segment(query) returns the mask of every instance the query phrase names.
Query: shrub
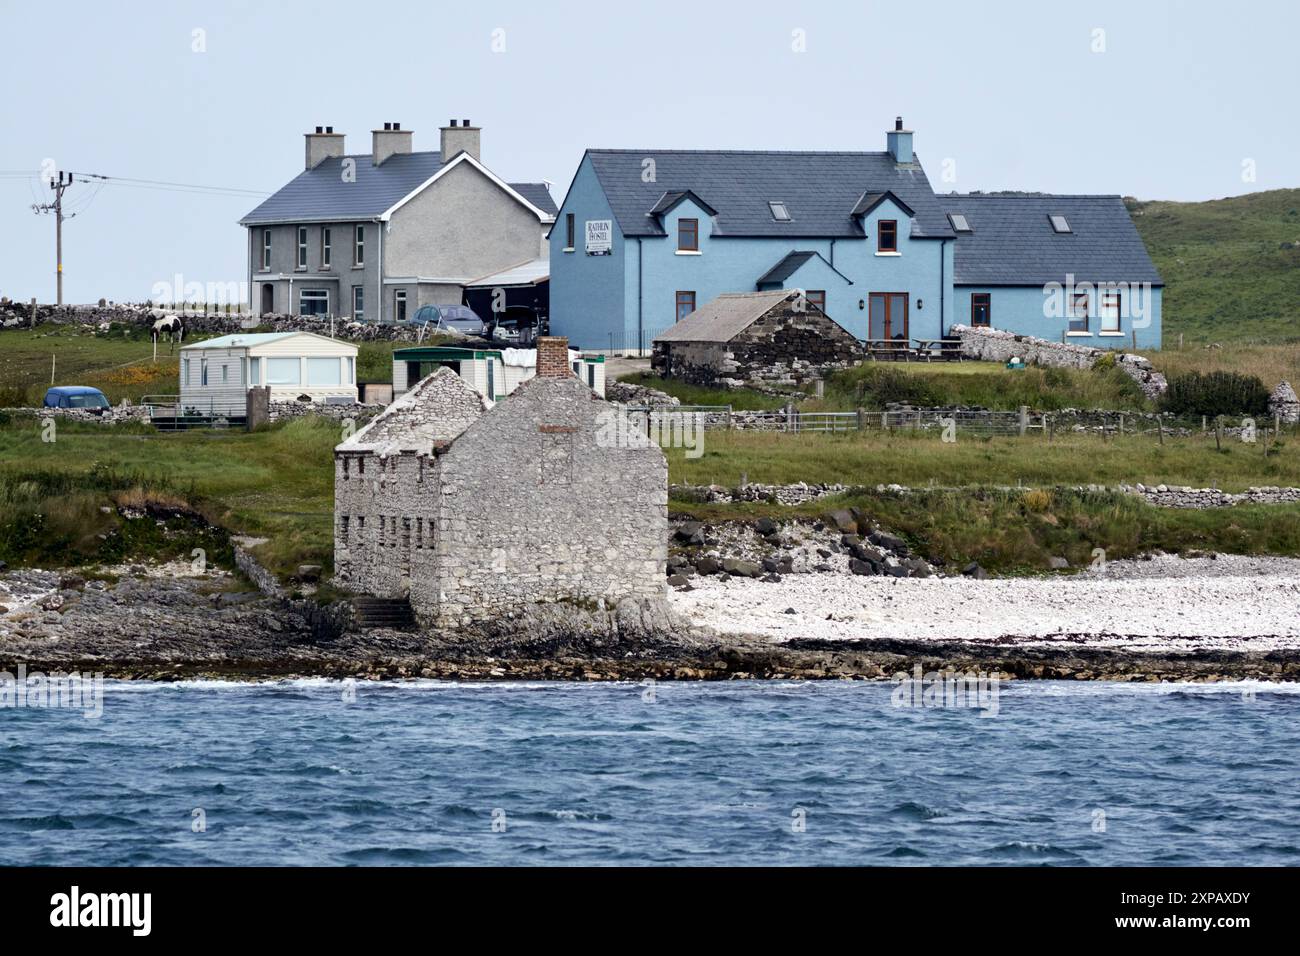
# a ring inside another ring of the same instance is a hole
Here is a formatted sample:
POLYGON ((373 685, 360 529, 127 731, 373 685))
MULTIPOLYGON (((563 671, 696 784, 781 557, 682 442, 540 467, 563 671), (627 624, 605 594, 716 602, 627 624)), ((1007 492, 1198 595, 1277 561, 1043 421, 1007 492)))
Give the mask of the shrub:
POLYGON ((1026 510, 1035 513, 1044 513, 1051 506, 1052 498, 1050 491, 1039 489, 1033 489, 1025 493, 1022 498, 1022 503, 1026 510))
POLYGON ((928 378, 885 365, 864 365, 857 368, 858 378, 855 384, 856 396, 859 405, 871 408, 880 408, 892 402, 920 406, 935 406, 945 404, 945 396, 937 392, 928 378))
POLYGON ((1116 360, 1115 353, 1111 351, 1107 351, 1095 360, 1092 367, 1095 370, 1106 370, 1116 368, 1116 360))
POLYGON ((1196 372, 1170 376, 1162 403, 1165 409, 1177 415, 1199 416, 1240 415, 1267 415, 1269 392, 1258 377, 1223 371, 1215 371, 1207 374, 1196 372))

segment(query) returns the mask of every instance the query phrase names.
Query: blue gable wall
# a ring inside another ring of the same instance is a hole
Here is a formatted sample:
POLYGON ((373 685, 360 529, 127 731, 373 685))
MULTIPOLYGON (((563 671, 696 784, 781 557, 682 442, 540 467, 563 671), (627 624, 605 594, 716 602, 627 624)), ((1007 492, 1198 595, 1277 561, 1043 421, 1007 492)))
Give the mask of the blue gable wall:
MULTIPOLYGON (((588 159, 585 155, 549 236, 551 332, 568 337, 573 345, 589 349, 625 348, 625 261, 635 258, 635 245, 627 242, 621 232, 588 159), (585 224, 587 220, 610 220, 612 227, 612 254, 608 256, 588 256, 585 251, 585 224), (564 252, 567 235, 566 216, 569 212, 575 214, 575 250, 564 252), (626 255, 631 244, 632 256, 626 255)), ((633 312, 632 319, 635 333, 635 316, 633 312)))
POLYGON ((1131 290, 1121 289, 1121 334, 1101 334, 1099 310, 1100 298, 1098 290, 1093 289, 1089 297, 1089 330, 1088 334, 1068 333, 1069 319, 1056 313, 1042 287, 1008 287, 958 286, 955 290, 956 311, 953 323, 970 325, 972 293, 990 293, 991 327, 1059 342, 1064 342, 1098 348, 1132 348, 1134 330, 1139 349, 1159 349, 1161 344, 1161 321, 1162 289, 1158 287, 1131 290), (1130 296, 1141 299, 1142 317, 1135 317, 1133 308, 1139 302, 1128 300, 1130 296))

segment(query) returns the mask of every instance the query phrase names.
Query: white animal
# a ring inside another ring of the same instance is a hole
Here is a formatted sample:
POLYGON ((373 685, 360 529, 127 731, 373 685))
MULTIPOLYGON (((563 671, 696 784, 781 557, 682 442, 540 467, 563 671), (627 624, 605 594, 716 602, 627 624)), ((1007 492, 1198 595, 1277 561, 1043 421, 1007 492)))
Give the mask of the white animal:
POLYGON ((160 337, 166 335, 169 340, 169 353, 174 350, 175 344, 183 339, 184 327, 179 317, 173 314, 157 320, 153 323, 151 334, 155 347, 160 337))

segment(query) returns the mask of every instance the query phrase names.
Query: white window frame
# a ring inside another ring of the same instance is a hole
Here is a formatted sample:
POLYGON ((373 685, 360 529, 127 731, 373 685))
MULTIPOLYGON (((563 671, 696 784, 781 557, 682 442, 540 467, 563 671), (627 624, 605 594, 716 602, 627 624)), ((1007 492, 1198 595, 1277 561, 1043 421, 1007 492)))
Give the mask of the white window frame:
POLYGON ((364 266, 365 244, 365 229, 364 224, 356 224, 354 227, 354 256, 353 263, 354 267, 360 267, 364 266))
POLYGON ((1103 335, 1123 335, 1122 322, 1122 303, 1121 294, 1117 291, 1105 291, 1100 293, 1099 316, 1099 333, 1103 335), (1112 328, 1109 323, 1112 318, 1114 323, 1112 328), (1113 312, 1110 304, 1113 303, 1113 312))
POLYGON ((309 313, 312 314, 323 314, 328 315, 330 312, 330 304, 329 291, 320 289, 300 289, 298 307, 300 315, 310 314, 303 311, 304 300, 309 297, 314 301, 324 300, 325 304, 325 309, 324 313, 309 313))
POLYGON ((262 260, 261 271, 270 271, 271 251, 271 228, 263 228, 262 233, 262 260))
POLYGON ((394 291, 394 305, 393 318, 394 322, 405 321, 406 317, 405 315, 407 303, 407 290, 403 289, 398 289, 394 291))
POLYGON ((364 285, 359 284, 352 287, 352 315, 354 319, 361 320, 365 318, 364 297, 364 285))
POLYGON ((346 357, 347 377, 346 385, 355 385, 355 357, 351 356, 346 357))
POLYGON ((200 385, 206 387, 208 384, 208 360, 206 356, 202 356, 200 360, 200 385))
POLYGON ((308 246, 307 233, 308 231, 306 226, 299 226, 297 230, 297 270, 306 270, 308 266, 308 246))
POLYGON ((284 356, 275 356, 267 357, 266 384, 272 386, 279 386, 286 387, 302 385, 302 362, 300 357, 284 356), (272 363, 284 363, 287 368, 291 362, 292 367, 296 370, 292 381, 270 381, 272 363))
POLYGON ((249 356, 247 360, 248 364, 247 383, 250 385, 256 386, 261 384, 260 365, 260 357, 253 356, 249 356))
POLYGON ((783 223, 792 221, 792 217, 789 211, 787 204, 783 201, 769 201, 768 203, 770 212, 774 221, 783 223))
POLYGON ((321 269, 327 269, 331 268, 332 254, 332 238, 331 229, 328 225, 321 228, 321 269))

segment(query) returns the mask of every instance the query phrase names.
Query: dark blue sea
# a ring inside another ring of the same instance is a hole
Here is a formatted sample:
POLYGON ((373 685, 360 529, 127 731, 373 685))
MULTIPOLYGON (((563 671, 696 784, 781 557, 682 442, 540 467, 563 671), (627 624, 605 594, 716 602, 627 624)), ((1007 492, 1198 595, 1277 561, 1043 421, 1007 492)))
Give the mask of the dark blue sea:
POLYGON ((101 719, 64 709, 0 709, 0 863, 101 865, 314 864, 749 864, 1268 865, 1300 863, 1300 686, 1260 684, 1176 685, 1032 682, 1003 683, 995 718, 969 708, 895 707, 893 684, 763 682, 627 684, 300 683, 107 683, 101 719))

